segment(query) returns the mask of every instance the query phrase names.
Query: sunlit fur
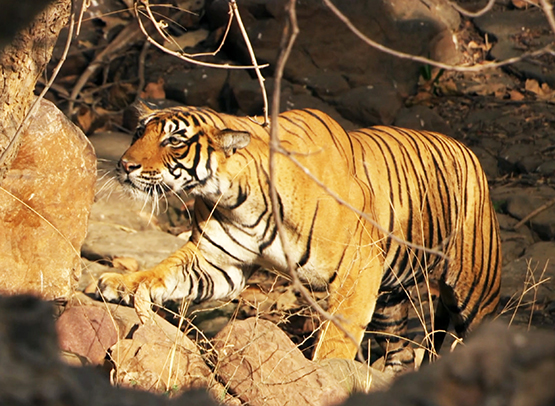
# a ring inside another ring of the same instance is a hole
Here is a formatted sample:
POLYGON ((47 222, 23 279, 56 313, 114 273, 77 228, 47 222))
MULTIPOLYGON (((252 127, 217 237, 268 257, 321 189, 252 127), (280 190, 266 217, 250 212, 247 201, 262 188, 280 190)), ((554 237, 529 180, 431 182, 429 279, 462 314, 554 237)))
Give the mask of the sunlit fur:
MULTIPOLYGON (((389 334, 401 335, 405 332, 408 304, 406 290, 425 279, 438 284, 441 295, 435 319, 437 329, 446 329, 451 319, 458 334, 463 335, 495 310, 499 296, 501 255, 497 220, 489 197, 487 181, 476 157, 462 144, 441 134, 383 126, 346 133, 333 119, 321 112, 307 109, 282 113, 278 120, 281 147, 288 153, 276 155, 276 187, 279 207, 296 272, 313 289, 329 289, 329 312, 340 315, 344 326, 359 343, 369 322, 385 335, 377 337, 388 348, 387 367, 395 371, 413 366, 413 348, 389 334), (335 199, 329 191, 357 209, 358 213, 335 199), (309 173, 319 180, 328 190, 311 179, 309 173), (299 168, 288 156, 298 161, 304 168, 299 168), (435 253, 417 246, 435 249, 435 253)), ((135 141, 120 161, 119 180, 130 188, 154 195, 166 189, 196 196, 191 240, 178 251, 153 269, 123 276, 112 274, 104 275, 99 284, 100 291, 109 299, 129 299, 140 283, 146 284, 154 301, 184 298, 195 301, 234 297, 240 293, 253 270, 263 266, 286 273, 286 260, 276 230, 269 194, 269 132, 250 119, 221 114, 204 108, 180 107, 149 112, 142 118, 135 141)), ((315 359, 336 357, 353 358, 358 348, 332 323, 324 323, 314 355, 315 359)), ((443 338, 438 333, 436 343, 440 344, 443 338)))

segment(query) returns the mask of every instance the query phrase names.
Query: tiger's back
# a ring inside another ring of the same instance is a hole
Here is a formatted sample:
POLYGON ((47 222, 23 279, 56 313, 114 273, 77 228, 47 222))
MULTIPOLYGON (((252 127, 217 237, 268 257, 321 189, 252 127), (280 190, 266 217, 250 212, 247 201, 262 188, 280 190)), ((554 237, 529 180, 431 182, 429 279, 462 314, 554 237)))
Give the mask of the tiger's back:
MULTIPOLYGON (((499 299, 501 252, 497 220, 489 195, 487 180, 476 157, 468 148, 451 138, 436 133, 381 126, 350 132, 347 136, 318 111, 306 111, 281 114, 300 129, 307 115, 312 115, 312 134, 298 130, 288 135, 287 124, 279 134, 286 150, 294 151, 296 160, 326 187, 322 187, 297 167, 295 177, 295 196, 303 202, 303 224, 308 224, 306 218, 314 219, 303 233, 311 236, 311 258, 323 257, 318 269, 326 269, 322 262, 333 263, 334 276, 326 274, 334 292, 348 291, 358 285, 363 297, 375 302, 375 309, 360 308, 361 299, 356 297, 350 305, 350 292, 331 297, 331 308, 349 319, 366 323, 356 315, 372 312, 374 329, 388 334, 377 339, 391 354, 389 366, 399 370, 414 360, 406 341, 395 338, 405 333, 409 303, 406 290, 427 278, 439 284, 441 297, 435 321, 437 330, 445 330, 451 318, 459 335, 463 335, 495 310, 499 299), (374 285, 375 281, 365 281, 361 273, 379 273, 379 292, 367 287, 374 285), (328 128, 315 130, 320 124, 328 128), (299 184, 303 191, 299 197, 299 184), (340 248, 350 246, 357 249, 340 248)), ((339 348, 345 346, 342 335, 332 326, 324 326, 328 339, 320 341, 315 354, 316 358, 344 355, 339 348)), ((278 168, 278 178, 283 171, 294 172, 284 161, 290 159, 284 157, 278 168)), ((437 332, 436 345, 440 346, 444 335, 437 332)), ((354 348, 350 348, 350 356, 354 356, 354 348)))
MULTIPOLYGON (((385 334, 378 336, 381 344, 389 349, 388 367, 396 371, 413 362, 413 353, 404 340, 394 337, 404 334, 409 301, 405 290, 428 277, 439 284, 441 297, 435 321, 440 329, 451 319, 461 336, 494 310, 499 296, 500 272, 500 250, 497 221, 489 197, 487 182, 476 157, 463 145, 443 135, 388 127, 376 127, 347 133, 330 117, 316 110, 299 110, 282 113, 279 118, 280 153, 276 154, 275 185, 289 251, 301 279, 313 289, 329 289, 329 311, 340 316, 354 343, 332 322, 324 322, 313 358, 353 358, 369 321, 385 334)), ((252 269, 262 266, 287 271, 284 251, 279 240, 269 197, 268 132, 248 119, 215 113, 211 110, 185 107, 147 115, 142 133, 121 160, 120 166, 124 182, 148 192, 150 187, 168 187, 174 190, 184 190, 196 196, 193 237, 182 249, 153 269, 126 276, 106 276, 99 282, 100 290, 110 298, 121 296, 121 291, 133 293, 139 283, 147 283, 153 299, 163 300, 181 298, 200 300, 238 295, 252 269)))

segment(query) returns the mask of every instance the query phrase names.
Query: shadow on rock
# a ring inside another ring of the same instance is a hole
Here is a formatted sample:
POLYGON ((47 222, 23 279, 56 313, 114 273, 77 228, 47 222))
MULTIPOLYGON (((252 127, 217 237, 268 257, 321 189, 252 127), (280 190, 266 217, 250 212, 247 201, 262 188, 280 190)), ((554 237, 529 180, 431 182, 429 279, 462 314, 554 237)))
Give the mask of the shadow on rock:
POLYGON ((552 380, 555 375, 555 335, 551 332, 543 331, 525 332, 508 330, 506 326, 499 324, 493 324, 483 328, 471 339, 466 347, 458 349, 433 364, 423 368, 420 372, 404 375, 386 392, 363 395, 355 395, 346 402, 345 406, 369 405, 376 406, 410 406, 414 405, 447 406, 479 406, 483 405, 524 406, 546 406, 555 404, 555 387, 552 380))
POLYGON ((53 318, 53 309, 49 304, 31 296, 24 296, 0 297, 0 404, 14 406, 35 405, 52 406, 56 405, 77 406, 129 406, 133 405, 150 406, 167 406, 190 405, 209 406, 217 404, 203 391, 194 391, 173 399, 144 392, 113 387, 99 372, 87 367, 69 367, 60 360, 53 318))

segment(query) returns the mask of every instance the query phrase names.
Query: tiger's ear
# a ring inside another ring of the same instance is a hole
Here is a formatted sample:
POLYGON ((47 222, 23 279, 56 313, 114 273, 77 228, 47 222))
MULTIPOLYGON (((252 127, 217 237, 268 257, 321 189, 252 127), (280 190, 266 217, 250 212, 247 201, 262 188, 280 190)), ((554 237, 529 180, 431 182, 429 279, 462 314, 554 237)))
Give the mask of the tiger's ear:
POLYGON ((143 100, 139 99, 135 104, 136 114, 139 119, 141 119, 151 114, 155 111, 154 106, 151 105, 143 100))
POLYGON ((214 138, 217 146, 221 148, 224 152, 227 157, 231 156, 237 149, 241 149, 247 147, 250 142, 251 138, 250 133, 244 131, 240 131, 228 129, 224 129, 219 131, 215 133, 214 138))

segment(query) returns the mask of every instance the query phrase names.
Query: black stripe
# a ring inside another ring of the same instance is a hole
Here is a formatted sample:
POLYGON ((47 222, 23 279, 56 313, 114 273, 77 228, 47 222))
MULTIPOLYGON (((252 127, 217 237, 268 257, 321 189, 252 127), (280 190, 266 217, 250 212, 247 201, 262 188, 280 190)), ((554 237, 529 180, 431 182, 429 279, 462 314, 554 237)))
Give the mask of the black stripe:
POLYGON ((317 202, 316 207, 314 212, 310 229, 306 245, 305 251, 299 261, 298 264, 299 267, 306 265, 309 259, 313 234, 315 224, 318 213, 319 206, 319 202, 317 202))

